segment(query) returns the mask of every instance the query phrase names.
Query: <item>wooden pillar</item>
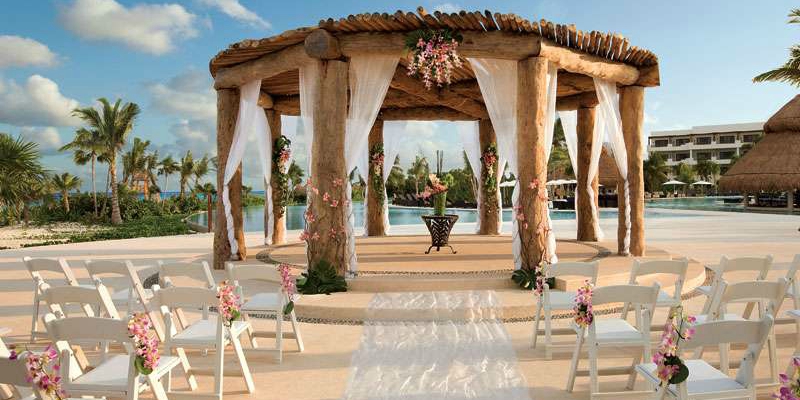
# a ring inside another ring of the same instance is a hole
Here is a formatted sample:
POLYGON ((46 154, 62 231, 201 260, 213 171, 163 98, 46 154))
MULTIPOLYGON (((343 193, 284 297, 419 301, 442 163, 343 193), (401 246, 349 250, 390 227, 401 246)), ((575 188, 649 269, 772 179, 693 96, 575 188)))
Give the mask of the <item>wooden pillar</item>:
POLYGON ((617 234, 618 250, 618 255, 629 255, 624 246, 624 239, 627 231, 625 215, 624 213, 626 201, 625 196, 625 188, 624 181, 620 178, 617 182, 617 193, 618 215, 618 230, 617 234))
POLYGON ((628 161, 628 176, 630 199, 631 236, 630 241, 630 254, 634 256, 645 256, 644 205, 643 141, 644 95, 644 86, 627 86, 620 89, 620 111, 628 161))
MULTIPOLYGON (((385 218, 383 203, 388 200, 384 198, 385 192, 382 171, 377 174, 377 177, 370 160, 368 175, 366 184, 368 188, 367 193, 369 197, 366 203, 367 209, 367 213, 366 228, 368 236, 386 236, 385 218), (380 182, 376 185, 372 182, 380 182)), ((370 131, 368 141, 368 147, 371 156, 372 149, 376 146, 383 146, 383 121, 377 118, 370 131)), ((383 162, 390 162, 388 159, 383 162)))
POLYGON ((226 164, 233 139, 239 105, 239 91, 235 89, 218 89, 217 94, 217 154, 219 166, 217 170, 217 187, 220 194, 217 198, 216 211, 217 219, 214 232, 214 246, 213 263, 214 269, 224 269, 224 263, 232 259, 244 259, 246 255, 246 247, 244 237, 242 209, 242 177, 240 165, 229 183, 229 194, 233 219, 235 236, 239 249, 237 255, 232 255, 227 233, 227 223, 222 198, 223 182, 226 164))
POLYGON ((546 230, 547 197, 543 195, 546 183, 547 161, 545 154, 546 83, 548 64, 546 58, 532 57, 518 62, 517 114, 517 146, 519 193, 519 211, 525 220, 518 220, 518 230, 521 242, 521 261, 523 269, 534 269, 542 259, 547 245, 546 230))
MULTIPOLYGON (((273 215, 272 232, 271 240, 273 245, 285 244, 285 228, 286 208, 279 205, 283 196, 283 188, 280 186, 276 172, 276 167, 272 161, 272 154, 268 155, 272 170, 270 183, 272 192, 273 215)), ((265 113, 270 130, 273 152, 276 140, 282 135, 281 114, 275 110, 269 109, 265 109, 265 113)), ((265 235, 268 235, 268 229, 269 219, 268 210, 265 209, 265 235)), ((290 182, 289 190, 292 190, 290 182)))
POLYGON ((315 95, 312 100, 314 137, 311 145, 312 155, 310 176, 314 187, 309 191, 308 206, 313 216, 313 222, 307 221, 307 233, 310 237, 307 241, 307 252, 309 268, 314 268, 318 262, 325 261, 334 266, 340 275, 344 275, 348 269, 346 225, 348 221, 345 202, 345 190, 348 177, 345 161, 345 122, 347 114, 348 62, 330 60, 332 61, 313 61, 319 63, 318 74, 311 77, 315 95))
POLYGON ((577 182, 577 196, 576 213, 578 222, 577 231, 577 241, 598 241, 595 230, 594 231, 595 217, 591 205, 593 200, 595 205, 597 205, 598 184, 598 173, 591 183, 593 187, 594 194, 593 195, 594 199, 590 199, 588 188, 588 176, 593 144, 593 135, 595 120, 595 107, 585 108, 578 108, 577 115, 577 157, 578 167, 576 172, 577 182))
MULTIPOLYGON (((478 182, 478 192, 475 197, 480 197, 480 208, 479 212, 480 226, 478 234, 483 235, 500 235, 500 225, 498 215, 502 210, 498 207, 500 192, 499 184, 502 173, 498 160, 495 165, 495 174, 497 184, 492 193, 487 193, 483 176, 476 177, 478 182)), ((489 145, 497 145, 497 141, 496 134, 489 119, 481 119, 479 122, 479 139, 481 155, 489 145)))

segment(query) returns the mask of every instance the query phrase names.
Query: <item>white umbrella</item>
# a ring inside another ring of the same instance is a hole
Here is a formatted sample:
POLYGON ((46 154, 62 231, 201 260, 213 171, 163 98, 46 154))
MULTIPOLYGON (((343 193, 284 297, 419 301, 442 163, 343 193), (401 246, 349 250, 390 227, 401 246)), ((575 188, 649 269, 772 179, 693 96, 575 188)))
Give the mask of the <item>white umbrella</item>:
POLYGON ((508 181, 500 183, 499 187, 514 187, 516 184, 516 180, 512 181, 508 181))
POLYGON ((563 183, 568 184, 576 184, 578 183, 577 180, 567 180, 563 183))
POLYGON ((708 186, 713 185, 713 183, 701 180, 693 183, 690 185, 699 185, 708 186))
POLYGON ((685 185, 685 183, 677 180, 671 180, 662 184, 662 186, 673 185, 685 185))

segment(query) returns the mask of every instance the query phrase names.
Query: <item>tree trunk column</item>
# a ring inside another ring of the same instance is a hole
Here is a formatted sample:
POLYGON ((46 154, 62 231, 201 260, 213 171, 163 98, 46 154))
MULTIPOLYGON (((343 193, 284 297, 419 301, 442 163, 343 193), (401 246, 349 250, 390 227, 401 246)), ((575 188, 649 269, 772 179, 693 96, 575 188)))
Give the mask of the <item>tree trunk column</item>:
MULTIPOLYGON (((598 240, 594 229, 595 221, 595 215, 592 209, 592 200, 589 195, 588 188, 588 176, 592 153, 593 141, 593 133, 595 121, 595 108, 579 108, 577 112, 577 169, 576 173, 577 181, 577 196, 576 212, 578 224, 577 227, 577 241, 590 241, 594 242, 598 240)), ((595 194, 591 197, 597 197, 597 174, 591 183, 595 194)), ((594 198, 595 206, 598 200, 594 198)))
MULTIPOLYGON (((366 227, 368 236, 386 236, 384 205, 384 197, 385 191, 382 171, 378 171, 378 175, 374 169, 370 158, 368 175, 366 184, 368 188, 366 192, 369 195, 366 203, 367 213, 366 227), (380 185, 376 185, 372 182, 380 181, 380 185)), ((374 147, 379 145, 383 148, 383 121, 377 118, 369 134, 369 139, 368 149, 371 158, 371 152, 374 147)), ((384 162, 390 162, 385 159, 384 162)))
POLYGON ((645 256, 644 207, 643 138, 643 126, 644 87, 638 86, 628 86, 620 89, 620 107, 621 119, 628 160, 628 179, 630 198, 630 217, 631 223, 630 254, 634 256, 645 256))
POLYGON ((217 198, 216 210, 217 220, 214 232, 214 247, 213 264, 215 269, 224 269, 224 263, 234 258, 242 260, 246 257, 246 247, 244 237, 242 209, 242 178, 240 165, 229 183, 229 189, 235 236, 239 250, 236 255, 232 255, 227 233, 227 224, 222 197, 222 193, 224 185, 225 166, 228 158, 233 139, 239 105, 239 91, 235 89, 218 89, 217 94, 217 155, 218 159, 217 180, 217 187, 220 194, 217 198))
MULTIPOLYGON (((280 204, 284 195, 276 173, 277 167, 274 163, 273 158, 273 154, 268 154, 271 171, 271 180, 270 184, 272 192, 272 204, 273 212, 272 235, 271 237, 272 245, 279 245, 285 243, 285 228, 286 208, 281 206, 280 204)), ((281 114, 275 110, 265 109, 265 113, 271 134, 272 150, 274 154, 276 140, 282 135, 281 114)), ((269 223, 269 210, 265 203, 265 238, 269 233, 268 229, 269 223)), ((289 190, 293 189, 290 182, 289 190)))
POLYGON ((547 240, 547 198, 545 192, 547 160, 545 156, 544 138, 545 134, 547 59, 539 57, 534 57, 518 62, 517 115, 517 147, 519 192, 518 213, 518 231, 521 243, 521 266, 525 269, 534 269, 545 255, 547 240))
MULTIPOLYGON (((478 193, 476 193, 476 198, 480 198, 479 207, 480 228, 478 234, 483 235, 500 235, 500 227, 498 214, 502 211, 498 208, 499 203, 498 199, 500 194, 499 189, 499 184, 502 172, 498 159, 495 165, 496 186, 492 193, 488 193, 482 174, 483 165, 481 159, 481 175, 476 178, 478 182, 478 193)), ((479 139, 481 155, 489 145, 497 144, 496 134, 489 119, 481 119, 479 123, 479 139)))
POLYGON ((345 191, 348 177, 345 161, 345 124, 347 112, 348 65, 345 61, 314 61, 320 64, 318 76, 312 76, 315 96, 312 100, 314 134, 312 144, 312 155, 310 176, 314 186, 308 191, 308 206, 311 214, 306 217, 307 252, 309 267, 314 268, 318 262, 325 261, 334 266, 340 275, 344 275, 348 269, 348 265, 346 225, 348 220, 345 191))

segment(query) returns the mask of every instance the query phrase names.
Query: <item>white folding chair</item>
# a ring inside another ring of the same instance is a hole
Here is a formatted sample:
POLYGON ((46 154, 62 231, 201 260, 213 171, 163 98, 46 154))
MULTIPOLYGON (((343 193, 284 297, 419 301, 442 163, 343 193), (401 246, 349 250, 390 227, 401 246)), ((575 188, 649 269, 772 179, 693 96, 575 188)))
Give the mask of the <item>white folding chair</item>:
MULTIPOLYGON (((635 315, 635 325, 620 317, 609 318, 595 314, 593 323, 586 328, 573 323, 573 327, 577 335, 567 386, 567 392, 572 392, 574 385, 575 377, 579 374, 578 366, 582 348, 585 343, 588 348, 590 387, 590 394, 591 398, 602 396, 616 396, 620 393, 601 393, 599 387, 598 376, 601 372, 605 375, 629 374, 627 389, 631 390, 634 386, 636 375, 633 367, 643 360, 649 360, 651 352, 650 333, 650 326, 651 316, 656 304, 660 287, 659 283, 655 283, 651 286, 625 285, 619 285, 599 287, 593 290, 592 301, 593 308, 597 311, 597 306, 612 304, 632 304, 631 308, 635 315), (641 354, 635 356, 629 371, 622 372, 617 369, 602 371, 598 369, 598 352, 601 347, 620 348, 641 348, 641 354)), ((585 376, 585 371, 579 371, 585 376)))
MULTIPOLYGON (((684 284, 688 268, 688 259, 683 258, 672 260, 662 260, 642 261, 638 259, 634 260, 628 284, 637 285, 642 284, 638 281, 642 277, 652 276, 657 276, 657 281, 662 288, 667 286, 671 283, 674 288, 672 295, 663 290, 659 291, 656 308, 665 308, 670 309, 681 304, 682 289, 684 284), (666 275, 672 280, 669 282, 661 276, 666 275)), ((626 319, 631 304, 625 304, 622 315, 622 319, 626 319)))
POLYGON ((228 345, 232 346, 241 369, 246 386, 249 393, 254 392, 254 385, 242 347, 240 337, 251 329, 249 321, 239 320, 233 322, 230 327, 226 327, 218 316, 202 318, 185 326, 179 331, 173 318, 174 312, 182 308, 196 309, 201 308, 206 309, 210 306, 218 304, 217 294, 218 290, 214 289, 185 287, 172 287, 162 288, 154 286, 154 297, 161 310, 165 324, 165 338, 164 345, 166 354, 170 354, 174 348, 185 370, 189 371, 186 376, 191 388, 195 390, 197 383, 185 353, 186 349, 215 349, 214 371, 215 383, 212 395, 221 399, 223 391, 223 366, 225 349, 228 345))
MULTIPOLYGON (((163 288, 174 286, 190 286, 186 283, 191 283, 194 287, 198 286, 211 289, 216 288, 216 284, 210 269, 209 264, 205 261, 194 263, 181 262, 165 263, 158 259, 157 263, 160 287, 163 288), (178 280, 177 285, 174 281, 178 280)), ((186 327, 186 318, 182 309, 178 309, 175 313, 180 328, 186 327)), ((203 309, 203 317, 208 318, 208 308, 203 309)))
MULTIPOLYGON (((107 285, 111 290, 111 296, 115 306, 122 306, 126 307, 127 316, 133 315, 134 312, 143 310, 142 303, 148 301, 152 296, 152 289, 144 289, 138 271, 129 260, 124 261, 102 260, 85 260, 85 266, 89 275, 93 279, 102 279, 109 283, 107 278, 120 278, 124 281, 124 285, 107 285)), ((156 273, 156 268, 152 268, 153 272, 156 273)))
POLYGON ((150 389, 157 400, 167 400, 167 394, 161 381, 163 377, 169 379, 171 370, 180 364, 178 358, 167 355, 161 356, 157 366, 149 375, 140 375, 135 366, 135 354, 114 355, 85 372, 71 362, 72 352, 69 342, 78 340, 105 341, 119 343, 130 349, 132 345, 127 328, 128 321, 105 318, 91 317, 58 318, 51 313, 44 317, 47 330, 60 353, 62 384, 65 391, 75 397, 88 396, 118 398, 136 400, 141 392, 150 389))
MULTIPOLYGON (((713 298, 710 314, 703 314, 695 316, 698 324, 718 320, 741 321, 749 320, 749 316, 728 312, 728 306, 736 303, 757 304, 759 319, 769 315, 774 319, 783 302, 789 283, 786 278, 781 278, 777 281, 751 281, 728 284, 723 280, 718 286, 718 291, 713 298)), ((767 339, 770 362, 770 371, 773 382, 777 382, 777 362, 776 349, 777 345, 774 331, 772 331, 767 339)), ((721 345, 720 350, 720 369, 727 374, 730 368, 728 357, 729 349, 727 345, 721 345)), ((698 349, 698 358, 702 353, 702 349, 698 349)))
POLYGON ((64 258, 51 259, 47 258, 32 258, 27 256, 23 258, 23 262, 28 270, 34 282, 34 294, 30 341, 34 342, 37 337, 47 337, 46 332, 38 331, 38 327, 41 302, 39 288, 40 282, 47 282, 53 286, 67 284, 65 285, 79 286, 78 282, 68 264, 64 258))
MULTIPOLYGON (((543 315, 545 326, 544 332, 545 336, 545 352, 548 359, 552 359, 552 352, 553 348, 552 337, 554 333, 551 325, 552 311, 571 310, 574 305, 574 300, 576 295, 576 291, 558 291, 551 289, 545 281, 542 292, 538 297, 537 302, 534 322, 533 337, 533 348, 537 348, 540 321, 543 315)), ((547 279, 571 276, 583 277, 587 279, 594 285, 597 281, 599 261, 592 262, 560 262, 552 265, 547 269, 546 276, 547 279)), ((555 334, 564 333, 573 333, 572 328, 565 331, 559 331, 555 334)))
MULTIPOLYGON (((800 310, 800 285, 796 278, 796 274, 800 267, 800 253, 794 256, 785 276, 785 277, 789 282, 789 287, 786 293, 785 297, 792 300, 793 304, 793 309, 800 310)), ((800 333, 800 321, 795 320, 797 332, 800 333)), ((780 322, 776 319, 776 324, 780 322)))
POLYGON ((746 350, 735 378, 731 378, 727 373, 719 370, 701 359, 688 359, 684 361, 689 371, 687 380, 677 385, 673 384, 661 386, 654 363, 644 363, 636 366, 636 372, 657 388, 654 399, 672 398, 681 400, 698 399, 708 400, 715 399, 745 399, 756 400, 754 377, 755 364, 769 335, 773 325, 773 318, 768 315, 757 321, 716 321, 695 325, 695 335, 689 340, 681 342, 678 351, 680 355, 683 350, 698 347, 738 344, 747 344, 746 350))
MULTIPOLYGON (((703 314, 708 314, 712 305, 713 297, 717 290, 719 283, 723 281, 725 273, 738 272, 750 272, 751 278, 743 280, 764 280, 772 265, 773 259, 772 255, 768 255, 763 257, 749 257, 729 258, 725 256, 722 257, 719 265, 714 268, 714 276, 710 285, 699 286, 696 290, 701 294, 707 297, 703 307, 703 314)), ((753 306, 749 306, 745 314, 749 317, 753 306)))
POLYGON ((276 313, 276 327, 274 332, 256 331, 250 332, 251 345, 254 350, 258 348, 256 337, 275 338, 275 346, 278 362, 282 362, 283 344, 283 338, 295 338, 300 353, 304 351, 304 347, 294 309, 289 314, 293 332, 283 332, 284 306, 289 302, 289 298, 281 284, 281 275, 275 266, 265 265, 238 265, 228 262, 226 268, 229 281, 235 286, 237 293, 244 302, 241 309, 245 317, 253 314, 276 313), (250 281, 256 284, 261 283, 263 288, 269 291, 255 293, 245 300, 244 291, 242 285, 243 281, 250 281))

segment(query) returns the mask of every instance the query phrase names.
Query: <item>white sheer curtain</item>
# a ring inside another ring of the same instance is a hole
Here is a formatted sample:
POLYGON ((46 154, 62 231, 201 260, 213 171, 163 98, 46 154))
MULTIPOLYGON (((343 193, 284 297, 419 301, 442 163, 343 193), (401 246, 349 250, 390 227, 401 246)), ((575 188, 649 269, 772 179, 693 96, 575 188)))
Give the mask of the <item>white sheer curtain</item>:
MULTIPOLYGON (((464 121, 456 123, 456 127, 462 142, 463 147, 474 177, 480 182, 481 176, 482 164, 480 159, 481 157, 481 152, 479 134, 479 128, 478 121, 464 121)), ((483 192, 479 190, 475 195, 478 211, 483 200, 483 192)), ((476 233, 480 231, 481 223, 481 215, 479 215, 477 220, 476 229, 476 233)))
MULTIPOLYGON (((266 179, 266 193, 268 213, 267 228, 267 236, 265 242, 267 244, 272 244, 272 237, 274 222, 274 206, 272 202, 272 188, 270 183, 271 167, 270 167, 268 176, 266 179)), ((294 154, 297 144, 295 140, 297 136, 297 129, 304 129, 298 125, 298 128, 294 130, 281 130, 283 136, 290 140, 291 144, 291 153, 286 165, 289 167, 294 159, 294 154)), ((271 138, 271 131, 270 133, 270 139, 267 140, 268 144, 267 158, 271 163, 272 157, 272 147, 274 144, 271 138)), ((287 218, 282 218, 283 232, 286 231, 287 218)), ((289 190, 293 190, 291 181, 289 190)), ((282 126, 282 116, 280 122, 282 126)))
MULTIPOLYGON (((402 136, 402 128, 396 129, 407 124, 407 122, 403 122, 401 126, 398 122, 384 122, 383 132, 384 162, 382 176, 385 185, 388 180, 394 165, 394 161, 399 154, 402 136)), ((388 234, 390 230, 389 210, 388 209, 389 199, 384 184, 384 198, 383 211, 385 232, 388 234)))
MULTIPOLYGON (((599 165, 599 160, 602 149, 601 134, 603 131, 599 124, 595 124, 592 135, 592 142, 593 144, 590 155, 590 162, 587 174, 587 192, 590 199, 591 209, 594 216, 593 230, 598 240, 602 240, 604 235, 599 225, 599 214, 592 183, 598 173, 599 165)), ((578 171, 577 158, 578 154, 577 121, 577 110, 559 111, 559 116, 561 120, 570 159, 573 170, 577 176, 578 171)), ((577 208, 578 196, 578 192, 576 189, 575 196, 575 202, 577 208)), ((579 220, 579 216, 576 209, 576 220, 579 220)))
MULTIPOLYGON (((557 79, 558 66, 553 63, 548 63, 547 82, 547 106, 545 122, 545 160, 549 160, 550 155, 552 148, 556 115, 557 79)), ((549 263, 558 263, 558 258, 556 254, 556 239, 548 205, 546 215, 548 229, 547 234, 547 254, 550 258, 549 263)))
MULTIPOLYGON (((368 182, 367 174, 369 163, 368 137, 379 111, 399 61, 399 55, 361 55, 351 57, 349 65, 350 102, 348 117, 346 123, 345 148, 345 160, 347 174, 356 168, 368 182)), ((349 272, 354 275, 357 271, 357 261, 355 252, 354 225, 354 217, 351 199, 351 186, 348 178, 345 187, 345 192, 348 216, 349 221, 346 228, 348 248, 349 266, 349 272)), ((365 211, 367 206, 369 184, 365 188, 365 211)))
POLYGON ((597 111, 597 118, 596 125, 600 126, 604 129, 606 139, 611 148, 619 171, 620 177, 624 183, 624 191, 623 195, 625 199, 625 209, 619 211, 624 213, 626 230, 623 246, 625 254, 629 253, 630 235, 630 201, 628 179, 628 168, 626 147, 623 134, 619 106, 619 98, 616 86, 614 82, 594 78, 594 82, 599 102, 597 111))
MULTIPOLYGON (((509 172, 518 177, 516 126, 517 90, 517 72, 518 68, 516 60, 510 60, 475 58, 468 58, 474 71, 492 123, 497 137, 499 161, 498 165, 501 169, 507 163, 509 172)), ((519 181, 517 181, 512 194, 512 204, 515 208, 513 219, 512 238, 515 269, 521 269, 521 245, 517 227, 516 208, 518 204, 519 188, 519 181)))
POLYGON ((271 151, 268 138, 270 135, 264 110, 257 104, 261 85, 261 79, 249 82, 240 88, 240 98, 238 114, 233 139, 224 170, 222 197, 226 221, 227 233, 232 255, 236 255, 238 251, 238 244, 235 238, 234 227, 230 199, 229 183, 242 161, 249 137, 254 136, 256 140, 261 161, 262 172, 265 182, 269 180, 270 172, 267 156, 271 151))

